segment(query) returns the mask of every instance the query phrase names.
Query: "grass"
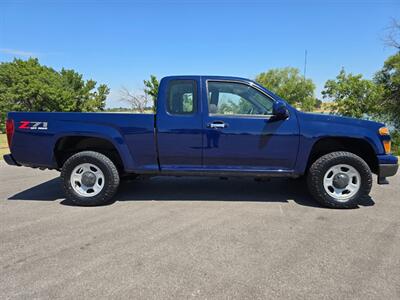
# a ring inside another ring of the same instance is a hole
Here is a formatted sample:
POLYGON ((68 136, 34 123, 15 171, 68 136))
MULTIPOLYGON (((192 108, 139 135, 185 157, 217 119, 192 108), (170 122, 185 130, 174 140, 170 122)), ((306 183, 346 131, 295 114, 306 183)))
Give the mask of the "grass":
POLYGON ((8 153, 10 152, 8 147, 6 134, 0 134, 0 160, 4 159, 3 158, 3 155, 8 153))

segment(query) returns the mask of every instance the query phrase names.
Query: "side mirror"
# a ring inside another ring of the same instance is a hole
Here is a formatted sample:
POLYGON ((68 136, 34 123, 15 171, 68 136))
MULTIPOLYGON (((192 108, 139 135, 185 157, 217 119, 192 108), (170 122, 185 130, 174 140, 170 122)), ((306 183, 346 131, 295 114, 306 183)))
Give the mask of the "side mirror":
POLYGON ((289 113, 287 108, 284 102, 282 102, 278 101, 273 104, 273 111, 274 119, 277 120, 284 120, 288 118, 289 117, 289 113))

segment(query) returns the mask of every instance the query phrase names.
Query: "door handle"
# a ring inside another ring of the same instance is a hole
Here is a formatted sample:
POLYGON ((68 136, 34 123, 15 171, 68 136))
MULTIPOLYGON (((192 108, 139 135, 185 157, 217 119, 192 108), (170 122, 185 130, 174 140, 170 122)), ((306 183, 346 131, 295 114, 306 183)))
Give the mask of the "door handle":
POLYGON ((216 122, 209 123, 207 126, 207 128, 221 129, 224 128, 228 127, 228 125, 221 121, 214 121, 216 122))

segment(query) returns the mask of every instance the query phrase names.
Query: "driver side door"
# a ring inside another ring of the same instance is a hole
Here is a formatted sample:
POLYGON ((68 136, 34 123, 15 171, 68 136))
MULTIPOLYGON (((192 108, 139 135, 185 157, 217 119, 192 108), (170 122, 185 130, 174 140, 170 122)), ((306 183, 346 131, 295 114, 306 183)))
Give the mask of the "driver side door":
POLYGON ((273 120, 272 109, 274 100, 260 89, 247 82, 204 79, 203 85, 204 105, 205 109, 203 121, 204 134, 203 139, 203 167, 209 170, 246 171, 266 171, 277 172, 293 170, 297 155, 299 140, 299 132, 295 113, 291 113, 288 119, 282 120, 273 120))

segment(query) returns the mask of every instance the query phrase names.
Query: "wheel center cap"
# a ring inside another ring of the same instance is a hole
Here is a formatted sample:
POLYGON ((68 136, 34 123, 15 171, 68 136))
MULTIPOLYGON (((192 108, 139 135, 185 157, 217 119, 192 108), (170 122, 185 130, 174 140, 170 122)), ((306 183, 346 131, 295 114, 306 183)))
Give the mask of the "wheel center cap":
POLYGON ((87 171, 82 174, 82 182, 85 186, 90 187, 94 186, 94 185, 96 182, 96 175, 94 173, 87 171))
POLYGON ((333 183, 334 187, 341 189, 346 187, 349 183, 349 177, 345 174, 343 173, 339 173, 335 175, 333 179, 333 183))

